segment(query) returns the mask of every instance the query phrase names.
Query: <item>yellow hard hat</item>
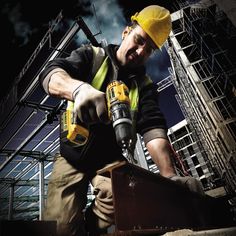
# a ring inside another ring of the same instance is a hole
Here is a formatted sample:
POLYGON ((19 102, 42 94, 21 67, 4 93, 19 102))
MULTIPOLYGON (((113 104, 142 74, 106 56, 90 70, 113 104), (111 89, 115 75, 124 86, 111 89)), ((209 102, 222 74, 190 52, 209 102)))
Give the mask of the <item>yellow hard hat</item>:
POLYGON ((156 5, 151 5, 147 7, 146 7, 138 13, 138 12, 134 15, 131 17, 131 21, 136 21, 142 28, 150 37, 159 49, 160 49, 168 37, 170 33, 172 25, 171 21, 170 12, 166 8, 156 5))

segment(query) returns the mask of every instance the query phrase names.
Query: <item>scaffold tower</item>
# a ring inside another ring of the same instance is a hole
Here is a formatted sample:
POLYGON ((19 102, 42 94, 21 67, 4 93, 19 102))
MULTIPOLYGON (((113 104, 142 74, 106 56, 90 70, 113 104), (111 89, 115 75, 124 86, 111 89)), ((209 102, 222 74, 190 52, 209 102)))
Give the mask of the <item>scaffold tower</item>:
POLYGON ((236 185, 236 118, 235 113, 236 104, 235 81, 234 79, 236 74, 235 64, 236 64, 234 49, 230 47, 236 36, 236 31, 234 26, 223 11, 212 1, 199 2, 194 4, 185 4, 184 7, 172 14, 172 18, 173 28, 167 46, 171 61, 172 66, 170 72, 184 114, 194 130, 196 138, 201 145, 205 160, 209 165, 217 176, 220 176, 221 182, 225 187, 227 192, 235 195, 236 185))

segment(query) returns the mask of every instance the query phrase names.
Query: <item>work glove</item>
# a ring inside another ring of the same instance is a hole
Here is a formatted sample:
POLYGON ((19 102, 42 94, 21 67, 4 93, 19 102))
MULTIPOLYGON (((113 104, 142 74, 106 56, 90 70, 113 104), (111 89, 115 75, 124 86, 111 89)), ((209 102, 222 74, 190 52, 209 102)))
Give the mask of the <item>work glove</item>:
POLYGON ((169 177, 169 178, 174 181, 175 181, 181 185, 189 189, 190 191, 200 193, 198 194, 205 195, 204 191, 200 182, 200 181, 190 176, 186 176, 182 177, 182 176, 175 175, 171 177, 169 177))
POLYGON ((109 121, 107 107, 106 102, 105 93, 98 90, 94 88, 89 84, 87 83, 83 83, 74 91, 72 96, 74 100, 74 113, 76 113, 79 119, 82 123, 88 124, 92 124, 100 122, 104 123, 108 123, 109 121))

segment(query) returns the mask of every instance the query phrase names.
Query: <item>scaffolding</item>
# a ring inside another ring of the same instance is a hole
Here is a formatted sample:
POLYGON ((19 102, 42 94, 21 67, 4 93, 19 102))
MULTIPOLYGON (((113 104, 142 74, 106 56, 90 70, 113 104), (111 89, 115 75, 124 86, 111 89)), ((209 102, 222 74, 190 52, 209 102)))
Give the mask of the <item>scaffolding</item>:
POLYGON ((234 54, 230 46, 235 38, 235 28, 224 13, 214 4, 210 1, 205 1, 204 4, 199 3, 195 4, 185 4, 185 7, 172 14, 173 23, 173 27, 167 47, 171 60, 172 67, 170 71, 174 86, 175 86, 183 113, 191 125, 195 134, 195 138, 200 146, 205 160, 216 175, 220 177, 228 193, 235 194, 236 184, 236 122, 235 109, 236 105, 235 86, 234 78, 236 74, 234 54))
MULTIPOLYGON (((53 22, 49 25, 49 29, 15 80, 14 85, 7 97, 2 100, 0 106, 0 179, 0 220, 17 220, 21 219, 28 220, 42 219, 42 214, 46 197, 48 181, 51 174, 54 155, 58 152, 59 144, 59 113, 65 107, 64 100, 53 98, 45 93, 41 88, 39 82, 39 74, 43 69, 47 62, 57 57, 64 57, 68 55, 75 46, 78 46, 77 37, 86 37, 92 45, 98 46, 99 44, 96 39, 80 16, 73 23, 68 23, 60 12, 53 22)), ((88 196, 89 202, 93 196, 90 190, 88 196)))

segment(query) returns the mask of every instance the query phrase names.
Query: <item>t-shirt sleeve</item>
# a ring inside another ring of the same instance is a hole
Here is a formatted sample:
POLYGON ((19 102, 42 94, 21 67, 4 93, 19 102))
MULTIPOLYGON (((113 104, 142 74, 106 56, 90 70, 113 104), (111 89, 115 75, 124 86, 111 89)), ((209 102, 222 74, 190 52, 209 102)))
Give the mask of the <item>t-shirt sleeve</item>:
POLYGON ((84 46, 72 51, 70 55, 70 56, 63 58, 64 57, 56 58, 48 62, 45 67, 42 71, 39 76, 39 81, 42 86, 44 80, 51 71, 55 69, 60 68, 66 71, 72 77, 81 80, 86 81, 88 80, 90 75, 91 67, 93 56, 92 47, 90 46, 84 46))

